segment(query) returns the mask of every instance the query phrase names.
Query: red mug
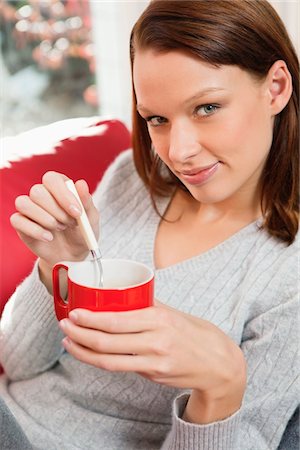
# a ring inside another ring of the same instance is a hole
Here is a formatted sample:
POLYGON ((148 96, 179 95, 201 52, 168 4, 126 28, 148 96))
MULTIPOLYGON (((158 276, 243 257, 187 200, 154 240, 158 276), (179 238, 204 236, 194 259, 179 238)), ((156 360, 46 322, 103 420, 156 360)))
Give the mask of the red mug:
POLYGON ((76 308, 83 308, 95 311, 123 311, 144 308, 153 305, 154 287, 154 274, 152 270, 144 264, 139 262, 129 260, 117 259, 101 259, 103 270, 103 286, 99 287, 95 284, 97 277, 95 263, 91 261, 74 262, 64 261, 56 264, 53 268, 53 288, 55 312, 58 320, 68 317, 70 311, 76 308), (59 272, 62 270, 66 271, 68 278, 68 294, 66 299, 62 298, 60 293, 59 272))

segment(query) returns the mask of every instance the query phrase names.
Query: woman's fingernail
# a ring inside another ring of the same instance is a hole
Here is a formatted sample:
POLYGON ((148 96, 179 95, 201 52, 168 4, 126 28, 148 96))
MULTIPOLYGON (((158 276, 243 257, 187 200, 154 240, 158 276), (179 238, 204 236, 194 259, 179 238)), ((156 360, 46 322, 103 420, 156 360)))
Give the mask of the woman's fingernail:
POLYGON ((67 323, 66 319, 62 319, 64 320, 60 320, 59 324, 60 328, 65 329, 67 325, 67 323))
POLYGON ((50 242, 53 240, 53 235, 49 232, 44 232, 42 235, 42 239, 45 241, 50 242))
POLYGON ((69 207, 69 209, 71 213, 74 217, 79 217, 81 214, 81 212, 78 207, 72 204, 69 207))
POLYGON ((71 340, 67 337, 66 337, 62 340, 62 344, 64 348, 70 347, 71 345, 71 340))
POLYGON ((70 311, 69 316, 69 317, 72 321, 76 322, 78 318, 78 314, 74 311, 70 311))

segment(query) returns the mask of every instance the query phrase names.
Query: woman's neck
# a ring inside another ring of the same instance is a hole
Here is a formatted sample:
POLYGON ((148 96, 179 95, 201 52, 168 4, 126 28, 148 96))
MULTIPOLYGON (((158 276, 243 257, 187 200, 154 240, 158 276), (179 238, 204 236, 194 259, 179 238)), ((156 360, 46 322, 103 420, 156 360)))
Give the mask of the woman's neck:
POLYGON ((201 204, 187 193, 181 190, 177 190, 174 195, 165 214, 165 220, 160 221, 155 240, 154 257, 155 265, 157 269, 164 268, 199 255, 215 247, 231 237, 245 227, 256 220, 261 214, 260 209, 253 204, 253 207, 243 205, 239 208, 234 206, 233 203, 211 204, 201 204))
POLYGON ((236 194, 234 198, 232 197, 221 202, 207 204, 201 203, 195 199, 187 192, 178 189, 175 194, 172 201, 173 205, 169 212, 172 216, 169 220, 178 220, 189 217, 198 222, 204 224, 214 224, 222 222, 239 222, 247 224, 257 220, 262 214, 259 194, 255 195, 236 194))

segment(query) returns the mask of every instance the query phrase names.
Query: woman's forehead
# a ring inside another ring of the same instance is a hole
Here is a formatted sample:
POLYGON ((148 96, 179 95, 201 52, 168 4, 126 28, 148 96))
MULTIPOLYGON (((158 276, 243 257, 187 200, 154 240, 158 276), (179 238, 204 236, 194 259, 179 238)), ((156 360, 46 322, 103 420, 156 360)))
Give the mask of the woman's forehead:
POLYGON ((166 95, 174 95, 174 89, 185 93, 187 101, 191 98, 202 96, 219 91, 231 91, 238 86, 249 82, 249 74, 245 71, 236 66, 227 65, 217 67, 202 61, 201 59, 178 51, 173 51, 160 53, 148 50, 146 51, 139 51, 136 55, 133 68, 133 80, 138 102, 143 104, 143 98, 150 98, 160 92, 166 95))

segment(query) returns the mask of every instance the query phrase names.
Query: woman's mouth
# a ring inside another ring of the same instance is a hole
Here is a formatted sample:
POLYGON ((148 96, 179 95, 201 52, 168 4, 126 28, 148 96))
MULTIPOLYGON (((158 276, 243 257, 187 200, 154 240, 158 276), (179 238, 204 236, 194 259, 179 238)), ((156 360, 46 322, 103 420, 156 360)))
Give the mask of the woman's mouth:
POLYGON ((220 164, 219 160, 218 162, 215 163, 209 166, 205 167, 201 169, 196 169, 189 171, 180 172, 180 178, 186 182, 187 183, 193 185, 198 185, 203 183, 207 181, 217 170, 220 164))

